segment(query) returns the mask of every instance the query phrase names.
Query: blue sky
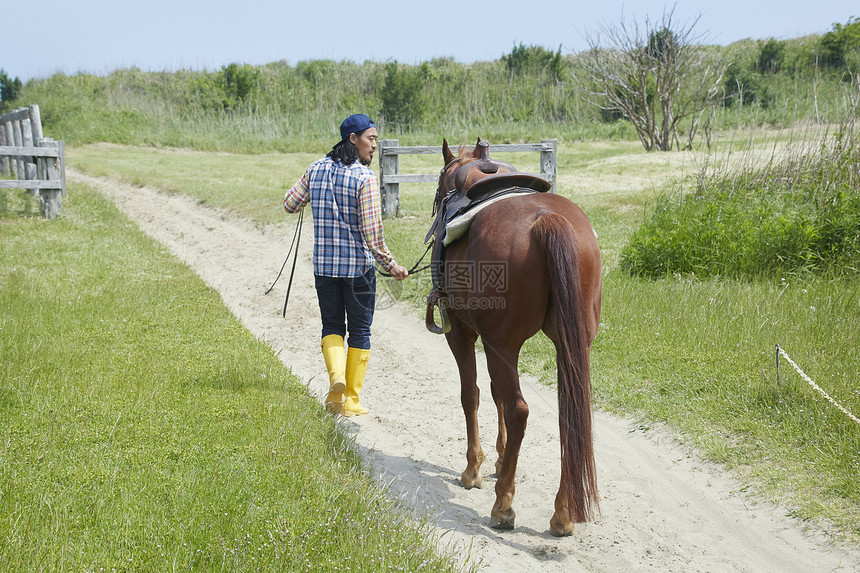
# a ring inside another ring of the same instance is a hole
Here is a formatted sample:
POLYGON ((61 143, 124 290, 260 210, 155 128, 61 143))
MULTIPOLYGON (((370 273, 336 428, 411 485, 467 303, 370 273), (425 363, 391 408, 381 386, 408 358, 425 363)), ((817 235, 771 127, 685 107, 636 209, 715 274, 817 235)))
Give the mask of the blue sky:
POLYGON ((677 2, 604 0, 576 1, 483 0, 447 1, 379 0, 375 2, 315 1, 208 0, 204 3, 181 1, 151 0, 126 3, 115 0, 41 0, 34 11, 39 31, 23 16, 3 25, 0 37, 0 68, 22 80, 49 76, 57 72, 106 74, 116 69, 135 66, 144 70, 217 69, 232 62, 258 64, 284 60, 293 65, 302 60, 323 59, 417 63, 437 57, 451 57, 460 62, 496 60, 518 44, 542 46, 568 55, 586 48, 585 36, 606 24, 660 19, 665 8, 675 6, 675 22, 688 23, 700 16, 694 30, 711 43, 725 45, 744 38, 790 38, 829 31, 834 22, 845 23, 851 16, 860 16, 858 0, 681 0, 677 2))

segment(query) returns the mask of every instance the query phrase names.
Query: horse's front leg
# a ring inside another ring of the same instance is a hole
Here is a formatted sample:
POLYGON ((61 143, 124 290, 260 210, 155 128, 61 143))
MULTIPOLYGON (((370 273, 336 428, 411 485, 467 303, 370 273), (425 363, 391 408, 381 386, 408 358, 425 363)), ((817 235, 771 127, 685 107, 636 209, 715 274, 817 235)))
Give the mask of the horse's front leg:
POLYGON ((499 529, 513 529, 515 522, 515 513, 512 507, 515 490, 515 477, 519 453, 525 431, 529 410, 520 389, 517 365, 518 361, 518 350, 503 350, 493 347, 485 341, 488 367, 492 386, 497 397, 506 430, 507 441, 504 447, 501 466, 496 485, 496 500, 492 509, 490 523, 491 527, 499 529))
POLYGON ((452 330, 445 335, 458 366, 461 384, 461 402, 466 422, 467 442, 467 466, 461 476, 461 481, 465 488, 480 487, 483 481, 483 476, 480 469, 485 457, 480 442, 477 414, 480 400, 480 391, 477 385, 477 375, 475 351, 476 334, 457 320, 452 320, 452 330))

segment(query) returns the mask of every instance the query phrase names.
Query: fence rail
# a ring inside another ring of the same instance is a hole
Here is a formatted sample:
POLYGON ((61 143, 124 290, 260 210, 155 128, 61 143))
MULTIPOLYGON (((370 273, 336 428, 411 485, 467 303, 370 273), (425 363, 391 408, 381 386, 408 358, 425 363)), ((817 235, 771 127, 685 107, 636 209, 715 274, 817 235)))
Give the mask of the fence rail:
POLYGON ((0 116, 0 176, 11 176, 12 179, 0 179, 0 189, 25 189, 40 197, 40 212, 51 220, 62 212, 62 197, 66 195, 64 142, 43 137, 39 106, 32 105, 25 108, 20 108, 0 116))
MULTIPOLYGON (((399 159, 401 155, 442 154, 442 146, 400 146, 397 139, 380 140, 380 178, 383 218, 398 217, 400 210, 399 184, 404 183, 419 183, 436 182, 439 175, 429 174, 400 174, 400 163, 399 159)), ((555 184, 557 176, 557 139, 547 139, 537 143, 491 145, 492 152, 540 152, 540 175, 552 184, 551 192, 555 192, 555 184)))

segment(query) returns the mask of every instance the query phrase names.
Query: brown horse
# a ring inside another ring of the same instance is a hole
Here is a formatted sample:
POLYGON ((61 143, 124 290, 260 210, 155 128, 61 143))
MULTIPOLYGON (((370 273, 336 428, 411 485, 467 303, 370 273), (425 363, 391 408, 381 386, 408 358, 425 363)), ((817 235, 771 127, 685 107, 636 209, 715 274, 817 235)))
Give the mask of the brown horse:
MULTIPOLYGON (((516 468, 529 410, 519 385, 518 360, 524 342, 541 330, 554 342, 557 354, 559 422, 561 439, 561 481, 549 527, 554 535, 571 535, 575 522, 588 521, 599 508, 591 425, 590 347, 598 329, 601 303, 601 261, 595 233, 585 213, 567 198, 551 193, 529 193, 498 200, 479 212, 465 235, 446 246, 439 295, 450 324, 446 339, 458 365, 467 433, 467 466, 460 479, 466 488, 482 485, 481 465, 485 457, 479 440, 477 414, 479 402, 475 349, 476 337, 481 336, 491 380, 491 392, 498 411, 496 500, 492 509, 490 525, 497 529, 513 529, 516 515, 512 508, 516 468)), ((439 179, 437 205, 467 191, 487 170, 474 171, 479 164, 489 161, 488 144, 479 140, 473 152, 460 149, 456 157, 443 139, 444 167, 439 179)), ((497 161, 501 173, 514 167, 497 161)), ((436 228, 437 244, 445 229, 436 228)))

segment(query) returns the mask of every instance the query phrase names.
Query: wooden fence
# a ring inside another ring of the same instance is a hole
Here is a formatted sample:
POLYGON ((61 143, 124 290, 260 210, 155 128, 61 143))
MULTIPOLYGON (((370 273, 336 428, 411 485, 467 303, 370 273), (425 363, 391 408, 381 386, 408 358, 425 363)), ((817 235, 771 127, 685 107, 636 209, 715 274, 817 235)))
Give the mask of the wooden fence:
MULTIPOLYGON (((438 174, 401 174, 399 159, 400 155, 435 154, 442 156, 442 146, 400 146, 398 140, 386 139, 379 142, 380 158, 380 178, 383 218, 395 217, 399 215, 400 209, 399 187, 400 183, 434 182, 438 181, 438 174)), ((499 144, 491 145, 491 152, 540 152, 540 175, 552 184, 551 192, 555 192, 555 185, 557 174, 557 139, 547 139, 537 143, 515 144, 499 144)))
POLYGON ((40 212, 51 220, 62 212, 62 197, 66 195, 64 143, 43 136, 39 109, 38 105, 31 105, 0 116, 0 177, 12 177, 0 179, 0 189, 25 189, 40 197, 40 212))

